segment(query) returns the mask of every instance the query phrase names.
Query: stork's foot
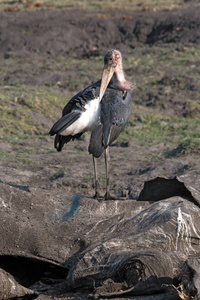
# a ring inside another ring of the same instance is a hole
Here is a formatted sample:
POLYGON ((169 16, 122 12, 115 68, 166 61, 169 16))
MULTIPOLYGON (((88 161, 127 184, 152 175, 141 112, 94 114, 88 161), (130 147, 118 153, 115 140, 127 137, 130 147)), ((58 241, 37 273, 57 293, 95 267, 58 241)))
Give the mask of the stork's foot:
POLYGON ((106 194, 104 196, 99 193, 100 192, 95 192, 95 195, 92 197, 98 200, 127 200, 127 197, 125 196, 117 196, 113 195, 109 192, 106 192, 106 194))
POLYGON ((125 196, 117 196, 113 195, 109 192, 106 192, 105 196, 104 197, 105 200, 127 200, 127 197, 125 196))
POLYGON ((113 195, 109 192, 106 192, 106 193, 104 197, 105 200, 118 200, 118 197, 117 197, 113 195))
POLYGON ((93 198, 98 199, 103 199, 105 197, 102 195, 97 191, 96 191, 94 196, 93 197, 93 198))

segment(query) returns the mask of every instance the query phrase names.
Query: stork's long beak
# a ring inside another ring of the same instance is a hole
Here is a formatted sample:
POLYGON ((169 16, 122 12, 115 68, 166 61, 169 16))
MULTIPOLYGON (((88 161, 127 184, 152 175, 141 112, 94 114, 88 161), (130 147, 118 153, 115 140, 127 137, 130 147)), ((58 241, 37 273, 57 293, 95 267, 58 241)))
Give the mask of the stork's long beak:
POLYGON ((112 64, 111 66, 105 65, 102 76, 100 90, 99 98, 99 102, 101 101, 108 85, 112 77, 115 70, 115 69, 112 64))

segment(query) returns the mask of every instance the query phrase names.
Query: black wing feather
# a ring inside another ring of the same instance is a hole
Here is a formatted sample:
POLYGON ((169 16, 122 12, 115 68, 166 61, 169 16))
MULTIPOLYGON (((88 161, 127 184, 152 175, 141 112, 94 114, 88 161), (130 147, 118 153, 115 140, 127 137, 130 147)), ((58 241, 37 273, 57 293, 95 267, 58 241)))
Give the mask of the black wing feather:
POLYGON ((57 150, 58 152, 62 151, 63 146, 71 140, 77 139, 81 137, 80 136, 84 133, 80 133, 74 136, 70 135, 68 136, 62 136, 58 134, 56 136, 54 142, 54 146, 57 150))
POLYGON ((54 147, 58 150, 56 151, 61 151, 65 143, 67 143, 72 140, 77 139, 84 133, 82 132, 81 132, 73 136, 71 135, 67 136, 63 136, 59 134, 63 131, 80 117, 81 113, 81 109, 83 112, 85 109, 85 105, 88 101, 93 99, 99 95, 100 83, 102 82, 99 80, 78 93, 73 97, 71 99, 66 105, 63 110, 62 114, 62 118, 57 121, 53 126, 48 134, 52 135, 56 134, 56 136, 54 142, 54 147))
POLYGON ((56 122, 51 129, 49 133, 51 136, 53 135, 62 133, 65 129, 75 122, 80 116, 82 114, 79 112, 75 112, 75 111, 65 115, 56 122))
POLYGON ((90 86, 78 93, 73 97, 71 99, 66 105, 63 110, 63 116, 66 114, 70 113, 72 110, 73 109, 77 109, 85 110, 84 107, 87 102, 88 101, 94 99, 96 96, 97 95, 96 90, 99 84, 99 82, 96 82, 96 83, 90 86))

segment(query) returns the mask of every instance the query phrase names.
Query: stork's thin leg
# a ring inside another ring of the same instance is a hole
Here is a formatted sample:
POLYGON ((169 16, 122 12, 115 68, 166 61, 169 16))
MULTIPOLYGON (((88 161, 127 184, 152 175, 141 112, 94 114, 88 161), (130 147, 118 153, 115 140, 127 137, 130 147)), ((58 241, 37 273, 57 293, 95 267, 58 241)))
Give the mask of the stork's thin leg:
POLYGON ((106 175, 106 190, 105 199, 109 199, 111 198, 109 190, 109 160, 110 162, 109 148, 106 148, 105 153, 105 159, 106 175))
POLYGON ((109 148, 106 148, 105 153, 105 159, 106 175, 106 192, 105 197, 104 195, 105 200, 120 200, 120 199, 124 200, 126 198, 122 197, 117 197, 110 194, 109 187, 109 163, 110 161, 109 148))
POLYGON ((93 155, 93 159, 94 173, 94 178, 95 192, 94 198, 98 198, 99 197, 98 190, 98 181, 97 166, 97 157, 96 159, 93 155))

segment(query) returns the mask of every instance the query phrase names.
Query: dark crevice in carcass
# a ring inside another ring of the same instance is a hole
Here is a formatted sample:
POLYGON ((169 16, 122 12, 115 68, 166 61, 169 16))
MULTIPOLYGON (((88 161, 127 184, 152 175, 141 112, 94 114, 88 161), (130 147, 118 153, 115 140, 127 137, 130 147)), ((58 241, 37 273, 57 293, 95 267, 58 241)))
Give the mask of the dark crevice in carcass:
POLYGON ((189 190, 185 185, 184 182, 179 181, 177 178, 168 179, 159 177, 156 178, 145 182, 142 190, 138 198, 138 201, 146 201, 153 202, 157 201, 162 200, 176 196, 179 196, 199 206, 199 204, 194 198, 189 190))
MULTIPOLYGON (((30 257, 16 256, 6 255, 2 255, 0 258, 0 268, 8 272, 8 277, 10 273, 14 278, 16 282, 24 287, 29 288, 34 290, 34 285, 38 283, 45 285, 54 285, 60 282, 64 281, 68 273, 68 269, 60 265, 53 263, 40 259, 30 257)), ((33 299, 35 294, 31 295, 25 295, 26 299, 33 299)), ((36 291, 36 295, 38 294, 36 291)))

